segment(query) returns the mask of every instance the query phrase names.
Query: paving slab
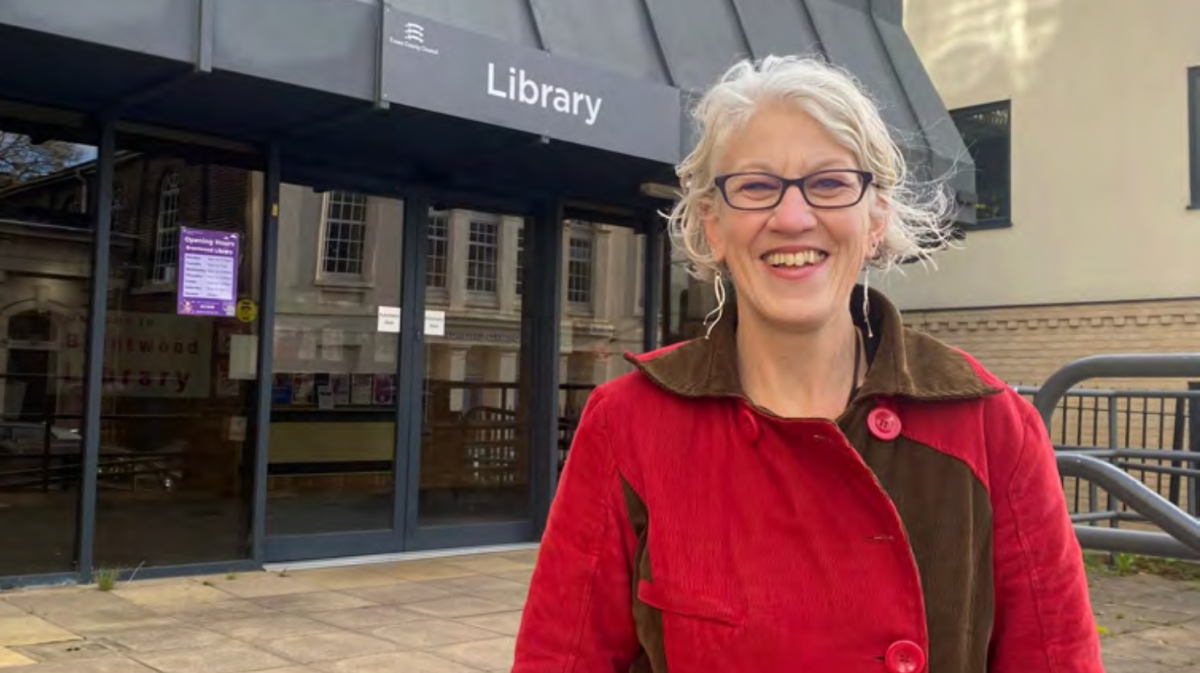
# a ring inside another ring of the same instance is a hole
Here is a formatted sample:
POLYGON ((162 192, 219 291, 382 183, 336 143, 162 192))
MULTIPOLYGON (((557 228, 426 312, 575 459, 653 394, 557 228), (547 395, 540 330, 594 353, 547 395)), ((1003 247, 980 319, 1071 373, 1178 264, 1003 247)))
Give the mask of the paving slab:
POLYGON ((80 636, 62 628, 47 620, 30 614, 20 616, 0 618, 0 646, 6 647, 17 645, 32 645, 80 639, 80 636))
POLYGON ((108 646, 117 651, 149 653, 180 649, 212 647, 229 644, 233 639, 215 632, 194 626, 182 624, 178 626, 157 626, 145 628, 125 628, 109 631, 96 632, 92 637, 94 641, 108 646))
POLYGON ((378 603, 359 597, 333 591, 316 591, 318 592, 295 593, 271 596, 255 599, 255 603, 272 610, 300 613, 313 612, 324 612, 337 610, 376 606, 378 603))
POLYGON ((164 673, 249 673, 285 667, 295 662, 256 647, 239 643, 205 648, 165 651, 158 653, 133 655, 134 659, 164 673))
POLYGON ((130 602, 147 608, 167 607, 184 604, 193 605, 232 600, 233 596, 214 587, 197 582, 177 582, 162 582, 147 586, 132 585, 131 587, 115 590, 113 594, 130 602))
POLYGON ((334 661, 396 651, 402 648, 390 641, 349 631, 331 632, 292 637, 263 643, 262 648, 296 662, 308 664, 325 661, 334 661))
POLYGON ((5 668, 37 663, 36 661, 16 651, 4 647, 0 647, 0 668, 5 668))
POLYGON ((493 639, 463 643, 435 648, 432 653, 447 659, 483 670, 495 670, 511 664, 514 656, 515 638, 509 637, 501 637, 493 639))
POLYGON ((409 623, 427 618, 426 616, 395 605, 378 606, 309 613, 306 617, 341 628, 352 630, 364 630, 377 627, 409 623))

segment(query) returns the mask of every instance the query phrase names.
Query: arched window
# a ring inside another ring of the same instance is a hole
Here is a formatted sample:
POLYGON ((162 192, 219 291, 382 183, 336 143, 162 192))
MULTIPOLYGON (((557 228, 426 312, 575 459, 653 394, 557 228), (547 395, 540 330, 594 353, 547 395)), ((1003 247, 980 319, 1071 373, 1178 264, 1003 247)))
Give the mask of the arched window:
POLYGON ((171 170, 164 175, 160 183, 156 224, 153 283, 169 283, 175 281, 177 257, 181 185, 181 180, 177 171, 171 170))
POLYGON ((11 341, 28 342, 48 342, 53 340, 55 335, 53 321, 49 314, 33 310, 16 313, 10 317, 8 323, 7 336, 11 341))

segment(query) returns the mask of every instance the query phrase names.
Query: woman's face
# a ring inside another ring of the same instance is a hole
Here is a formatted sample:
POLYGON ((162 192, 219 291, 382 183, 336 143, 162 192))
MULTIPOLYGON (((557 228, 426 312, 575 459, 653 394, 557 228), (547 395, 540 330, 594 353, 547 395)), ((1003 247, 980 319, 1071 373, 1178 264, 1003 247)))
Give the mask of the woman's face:
MULTIPOLYGON (((705 223, 705 231, 717 260, 727 265, 737 291, 739 315, 746 319, 759 319, 790 331, 812 331, 849 310, 849 297, 865 261, 879 243, 885 220, 871 215, 872 196, 869 192, 852 205, 840 208, 816 208, 809 204, 797 186, 788 187, 777 206, 762 210, 738 210, 717 193, 705 223)), ((821 124, 798 107, 777 104, 761 107, 738 133, 731 136, 717 162, 715 174, 766 173, 785 178, 797 178, 832 169, 860 169, 852 153, 837 143, 821 124)), ((821 205, 853 203, 864 187, 853 173, 821 173, 805 183, 812 201, 821 205)), ((770 176, 730 177, 725 190, 735 205, 768 206, 778 197, 770 176)))

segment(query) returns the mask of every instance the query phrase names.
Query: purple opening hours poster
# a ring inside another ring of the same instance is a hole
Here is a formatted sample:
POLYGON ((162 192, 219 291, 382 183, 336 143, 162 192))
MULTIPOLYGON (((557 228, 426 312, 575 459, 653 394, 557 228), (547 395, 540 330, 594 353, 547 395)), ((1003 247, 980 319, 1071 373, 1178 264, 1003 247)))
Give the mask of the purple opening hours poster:
POLYGON ((236 314, 238 280, 237 275, 239 255, 239 233, 194 229, 184 227, 180 229, 179 250, 180 268, 177 286, 178 314, 183 315, 231 317, 236 314))

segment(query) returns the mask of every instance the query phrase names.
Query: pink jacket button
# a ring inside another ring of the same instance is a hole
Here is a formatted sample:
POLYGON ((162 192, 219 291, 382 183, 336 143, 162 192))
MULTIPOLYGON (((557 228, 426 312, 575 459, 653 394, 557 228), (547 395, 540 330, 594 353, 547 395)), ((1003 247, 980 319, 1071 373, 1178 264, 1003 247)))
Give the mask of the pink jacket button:
POLYGON ((744 436, 752 443, 756 442, 760 433, 758 422, 753 411, 744 407, 739 415, 739 425, 744 436))
POLYGON ((878 438, 887 441, 893 440, 900 434, 901 426, 900 420, 896 413, 889 409, 880 407, 872 410, 868 415, 867 423, 872 434, 878 438))
POLYGON ((892 644, 887 651, 885 657, 885 663, 889 673, 920 673, 925 669, 926 657, 924 652, 920 646, 912 641, 902 640, 892 644))

